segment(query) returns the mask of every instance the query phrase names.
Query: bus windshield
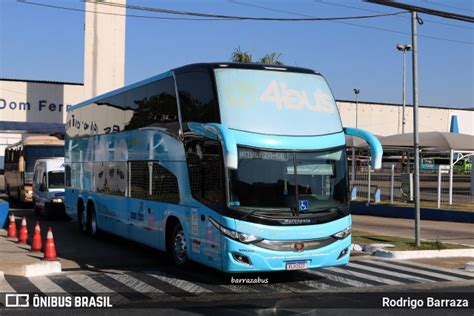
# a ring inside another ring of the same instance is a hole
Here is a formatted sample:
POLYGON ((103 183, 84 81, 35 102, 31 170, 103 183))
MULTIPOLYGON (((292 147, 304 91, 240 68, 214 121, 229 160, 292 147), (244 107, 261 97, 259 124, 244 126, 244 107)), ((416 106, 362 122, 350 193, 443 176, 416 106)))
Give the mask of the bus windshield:
POLYGON ((284 71, 237 69, 227 68, 229 69, 215 69, 215 74, 221 120, 224 125, 232 129, 264 134, 300 136, 321 135, 342 132, 342 127, 335 101, 326 81, 322 76, 317 74, 289 72, 284 71))
POLYGON ((266 151, 244 148, 238 148, 239 161, 238 170, 230 170, 230 206, 244 209, 248 207, 250 211, 257 210, 264 212, 276 212, 284 214, 293 214, 297 212, 302 214, 341 208, 347 204, 347 195, 346 158, 344 149, 321 152, 284 152, 266 151))
POLYGON ((25 171, 29 173, 33 172, 35 163, 37 159, 55 157, 64 157, 64 146, 25 146, 25 153, 26 169, 25 171))

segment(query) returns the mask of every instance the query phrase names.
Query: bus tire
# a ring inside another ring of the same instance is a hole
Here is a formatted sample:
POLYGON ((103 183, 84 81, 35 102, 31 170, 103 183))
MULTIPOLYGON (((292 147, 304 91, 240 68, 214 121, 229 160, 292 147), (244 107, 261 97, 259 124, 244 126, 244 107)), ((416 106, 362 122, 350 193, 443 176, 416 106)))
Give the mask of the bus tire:
POLYGON ((188 261, 186 253, 186 239, 184 231, 180 223, 176 222, 172 228, 170 236, 168 243, 168 248, 171 259, 174 264, 179 267, 184 266, 188 261))
POLYGON ((94 238, 98 238, 100 235, 100 231, 97 224, 97 213, 96 213, 94 204, 91 201, 88 206, 87 216, 88 220, 89 227, 88 231, 88 235, 94 238))
POLYGON ((79 229, 82 233, 87 234, 88 234, 88 228, 89 224, 87 213, 82 202, 83 201, 78 201, 77 211, 78 219, 78 223, 79 229))

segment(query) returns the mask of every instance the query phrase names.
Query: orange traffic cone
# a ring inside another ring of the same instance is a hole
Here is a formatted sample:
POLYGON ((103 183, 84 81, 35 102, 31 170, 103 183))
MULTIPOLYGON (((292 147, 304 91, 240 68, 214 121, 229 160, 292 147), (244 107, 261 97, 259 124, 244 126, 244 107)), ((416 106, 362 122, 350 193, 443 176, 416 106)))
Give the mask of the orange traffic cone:
POLYGON ((24 216, 21 223, 20 234, 19 233, 18 243, 21 244, 27 244, 28 242, 28 231, 27 226, 26 219, 24 216))
POLYGON ((37 222, 35 227, 32 245, 31 247, 31 251, 34 252, 40 252, 42 249, 42 243, 41 232, 39 222, 37 222))
POLYGON ((50 226, 48 229, 46 244, 45 245, 44 256, 43 260, 53 261, 57 260, 57 257, 55 245, 53 236, 52 229, 50 226))
POLYGON ((17 229, 16 224, 15 217, 13 212, 11 212, 9 219, 9 227, 8 231, 7 238, 17 238, 17 229))

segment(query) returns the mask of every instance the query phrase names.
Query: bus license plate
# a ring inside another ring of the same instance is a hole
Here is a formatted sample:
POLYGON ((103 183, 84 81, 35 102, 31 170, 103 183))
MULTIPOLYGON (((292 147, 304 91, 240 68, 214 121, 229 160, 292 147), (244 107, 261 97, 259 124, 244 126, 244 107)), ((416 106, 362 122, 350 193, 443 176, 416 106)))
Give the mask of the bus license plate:
POLYGON ((295 262, 287 262, 286 265, 286 270, 297 270, 306 269, 308 265, 308 262, 306 261, 297 261, 295 262))

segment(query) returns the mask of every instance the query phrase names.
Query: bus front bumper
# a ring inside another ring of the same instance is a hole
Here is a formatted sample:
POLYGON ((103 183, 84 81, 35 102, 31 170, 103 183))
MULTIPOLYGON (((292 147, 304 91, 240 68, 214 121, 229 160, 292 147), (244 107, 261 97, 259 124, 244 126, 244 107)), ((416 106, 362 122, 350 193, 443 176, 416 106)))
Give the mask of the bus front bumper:
POLYGON ((292 251, 276 251, 263 248, 250 244, 244 244, 225 237, 226 249, 223 262, 223 270, 227 272, 278 271, 286 270, 307 269, 346 265, 349 261, 351 241, 351 234, 343 239, 335 241, 331 244, 321 248, 312 250, 292 251))

